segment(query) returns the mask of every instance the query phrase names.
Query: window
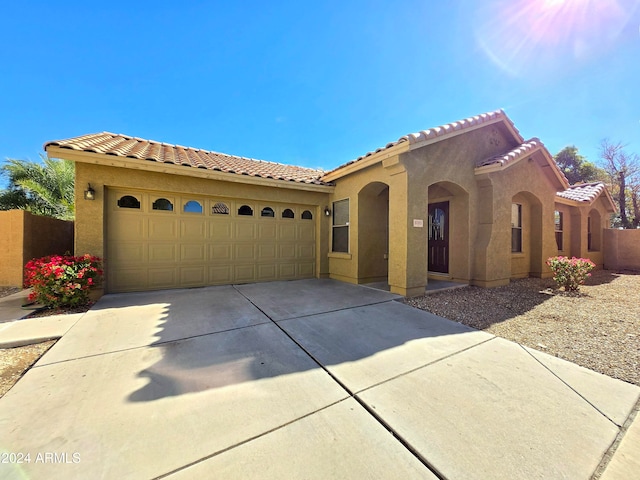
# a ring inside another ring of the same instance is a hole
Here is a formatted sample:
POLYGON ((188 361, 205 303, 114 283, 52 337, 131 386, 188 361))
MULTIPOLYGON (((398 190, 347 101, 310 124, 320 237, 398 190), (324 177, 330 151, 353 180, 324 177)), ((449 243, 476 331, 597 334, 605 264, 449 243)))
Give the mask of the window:
POLYGON ((602 234, 601 223, 601 216, 597 210, 592 210, 589 214, 587 221, 587 245, 588 251, 601 251, 601 238, 602 234))
POLYGON ((588 245, 588 251, 592 251, 593 250, 592 231, 592 222, 591 215, 590 215, 587 220, 589 221, 587 223, 588 229, 587 241, 588 245))
POLYGON ((294 218, 294 212, 290 209, 286 208, 288 209, 283 210, 282 214, 282 218, 294 218))
POLYGON ((238 210, 238 215, 243 216, 253 216, 253 211, 251 207, 247 205, 242 205, 238 210))
POLYGON ((309 210, 304 210, 301 216, 302 219, 306 219, 310 220, 313 219, 313 215, 312 214, 309 210))
POLYGON ((262 209, 261 213, 261 217, 275 217, 275 215, 274 210, 270 207, 266 207, 262 209))
POLYGON ((189 201, 184 205, 183 210, 186 213, 197 213, 201 214, 203 212, 203 208, 201 204, 196 201, 192 200, 190 201, 189 201))
POLYGON ((140 208, 140 203, 138 199, 130 195, 126 195, 122 197, 117 201, 117 203, 118 207, 123 208, 141 209, 140 208))
POLYGON ((173 205, 170 201, 165 198, 158 198, 152 205, 153 210, 169 211, 173 211, 173 205))
POLYGON ((220 202, 217 202, 212 208, 212 214, 217 215, 228 215, 230 211, 228 206, 224 203, 220 202))
POLYGON ((511 245, 511 249, 512 253, 517 253, 522 252, 522 204, 512 203, 511 223, 512 237, 511 245))
POLYGON ((555 232, 555 236, 558 250, 561 251, 563 250, 563 212, 555 211, 554 214, 555 232))
POLYGON ((348 253, 349 249, 349 200, 345 199, 333 203, 332 243, 332 251, 348 253))

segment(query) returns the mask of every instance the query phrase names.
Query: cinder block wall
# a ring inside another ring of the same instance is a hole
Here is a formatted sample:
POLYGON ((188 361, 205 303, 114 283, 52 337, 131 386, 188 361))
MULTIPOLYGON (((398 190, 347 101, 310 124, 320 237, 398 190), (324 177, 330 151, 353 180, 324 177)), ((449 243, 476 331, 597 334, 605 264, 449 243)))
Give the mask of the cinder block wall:
POLYGON ((22 210, 12 210, 8 211, 0 211, 0 286, 22 286, 24 264, 31 259, 56 254, 73 253, 74 223, 42 216, 38 216, 22 210))
POLYGON ((628 230, 604 229, 604 268, 614 270, 624 269, 633 270, 640 270, 640 230, 628 230))

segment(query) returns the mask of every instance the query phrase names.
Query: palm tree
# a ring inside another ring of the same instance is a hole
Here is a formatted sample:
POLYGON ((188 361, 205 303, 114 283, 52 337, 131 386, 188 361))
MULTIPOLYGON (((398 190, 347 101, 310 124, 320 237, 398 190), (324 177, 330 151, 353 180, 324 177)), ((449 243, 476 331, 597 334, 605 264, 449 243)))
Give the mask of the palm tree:
POLYGON ((0 191, 0 210, 17 209, 23 209, 39 215, 43 215, 66 220, 74 220, 74 184, 75 170, 73 162, 59 159, 51 159, 41 156, 42 163, 25 160, 7 159, 5 164, 0 169, 0 174, 8 179, 9 187, 0 191))

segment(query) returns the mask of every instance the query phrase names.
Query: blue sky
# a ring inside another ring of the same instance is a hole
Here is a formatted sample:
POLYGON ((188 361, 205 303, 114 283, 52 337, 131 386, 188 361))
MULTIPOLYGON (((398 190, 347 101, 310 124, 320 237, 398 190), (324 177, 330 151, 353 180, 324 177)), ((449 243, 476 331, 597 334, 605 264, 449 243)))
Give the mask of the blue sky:
POLYGON ((553 154, 572 143, 591 161, 597 160, 599 142, 605 137, 628 144, 629 151, 640 153, 640 0, 452 0, 445 2, 422 0, 392 1, 256 2, 238 0, 234 2, 183 1, 95 2, 10 2, 3 7, 3 25, 0 31, 0 158, 37 158, 45 141, 106 131, 265 160, 329 169, 410 133, 503 107, 525 138, 538 136, 553 154))

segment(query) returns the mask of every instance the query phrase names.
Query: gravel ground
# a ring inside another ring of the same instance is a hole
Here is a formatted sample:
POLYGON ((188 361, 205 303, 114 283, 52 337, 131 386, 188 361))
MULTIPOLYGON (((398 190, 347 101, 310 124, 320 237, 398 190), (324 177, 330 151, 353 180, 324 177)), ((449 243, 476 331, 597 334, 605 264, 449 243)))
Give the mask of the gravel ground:
POLYGON ((0 397, 2 397, 22 376, 55 342, 55 340, 45 342, 26 346, 7 349, 0 349, 0 397))
POLYGON ((570 361, 582 366, 636 385, 640 385, 640 274, 631 272, 617 272, 601 270, 593 273, 577 294, 554 290, 554 282, 550 279, 531 278, 513 281, 508 286, 486 289, 471 286, 428 295, 407 300, 408 304, 444 317, 570 361))
POLYGON ((6 296, 19 292, 21 289, 17 287, 7 286, 0 286, 0 298, 6 296))

